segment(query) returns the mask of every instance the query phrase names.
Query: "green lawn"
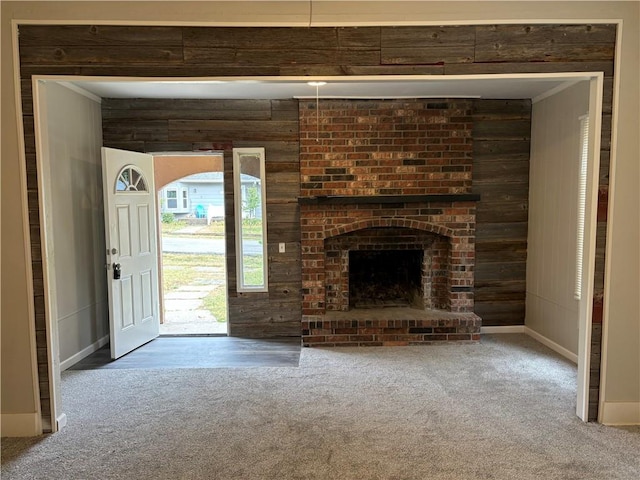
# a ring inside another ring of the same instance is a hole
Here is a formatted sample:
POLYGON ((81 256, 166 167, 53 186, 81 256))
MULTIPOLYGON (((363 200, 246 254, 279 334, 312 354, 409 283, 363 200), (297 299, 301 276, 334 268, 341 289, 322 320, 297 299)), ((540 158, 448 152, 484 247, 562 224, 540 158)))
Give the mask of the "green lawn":
POLYGON ((258 285, 262 283, 263 279, 263 267, 262 256, 253 256, 248 255, 244 256, 245 278, 245 283, 248 285, 258 285))
MULTIPOLYGON (((178 231, 191 225, 185 220, 176 220, 172 222, 161 222, 161 231, 162 235, 176 236, 177 235, 199 235, 219 237, 224 237, 225 233, 225 224, 224 220, 212 221, 210 225, 202 224, 196 232, 185 234, 180 233, 178 231)), ((243 222, 243 231, 247 239, 262 240, 262 222, 257 219, 245 219, 243 222)))
POLYGON ((219 282, 225 282, 224 271, 224 255, 183 254, 165 253, 163 256, 163 285, 165 293, 175 290, 181 286, 192 284, 205 284, 212 281, 219 282), (195 267, 218 267, 213 271, 199 271, 195 267))
POLYGON ((184 228, 188 226, 188 222, 181 220, 177 220, 170 222, 161 222, 160 224, 161 232, 163 235, 167 234, 171 234, 180 229, 184 228))
POLYGON ((223 323, 227 321, 227 312, 226 291, 224 287, 220 287, 203 299, 203 307, 207 310, 215 317, 217 321, 223 323))

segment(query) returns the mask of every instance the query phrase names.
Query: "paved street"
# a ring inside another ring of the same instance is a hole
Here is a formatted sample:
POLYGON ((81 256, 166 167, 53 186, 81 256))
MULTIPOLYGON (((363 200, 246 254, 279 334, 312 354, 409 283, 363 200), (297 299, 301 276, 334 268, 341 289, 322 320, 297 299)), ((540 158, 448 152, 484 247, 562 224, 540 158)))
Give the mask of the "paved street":
MULTIPOLYGON (((188 237, 163 236, 162 241, 162 251, 169 253, 190 253, 213 254, 225 254, 225 243, 224 239, 218 238, 211 238, 192 235, 188 237)), ((257 255, 262 253, 262 245, 257 241, 251 240, 246 242, 245 253, 251 255, 257 255)))

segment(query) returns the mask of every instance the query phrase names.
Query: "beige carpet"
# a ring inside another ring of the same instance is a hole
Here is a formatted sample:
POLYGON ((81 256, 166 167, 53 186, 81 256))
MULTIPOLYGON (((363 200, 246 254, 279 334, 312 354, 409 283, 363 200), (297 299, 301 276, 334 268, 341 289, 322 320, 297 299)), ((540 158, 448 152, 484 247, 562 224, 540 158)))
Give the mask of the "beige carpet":
POLYGON ((477 345, 447 345, 414 347, 303 349, 299 367, 71 371, 63 373, 63 396, 69 425, 59 433, 38 439, 2 439, 2 479, 478 479, 640 479, 640 429, 621 429, 581 423, 575 416, 575 366, 524 335, 490 335, 477 345))

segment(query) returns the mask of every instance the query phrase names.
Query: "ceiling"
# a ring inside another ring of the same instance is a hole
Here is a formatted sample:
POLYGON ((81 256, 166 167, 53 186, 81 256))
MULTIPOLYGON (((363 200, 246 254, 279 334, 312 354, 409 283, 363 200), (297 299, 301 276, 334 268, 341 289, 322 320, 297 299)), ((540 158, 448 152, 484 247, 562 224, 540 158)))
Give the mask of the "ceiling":
POLYGON ((506 78, 502 75, 464 76, 442 78, 441 76, 343 77, 326 77, 322 78, 300 77, 293 78, 283 77, 239 78, 190 80, 178 79, 111 79, 101 78, 65 79, 65 83, 71 84, 103 98, 170 98, 193 99, 270 99, 315 98, 317 88, 306 83, 311 79, 327 81, 326 85, 318 87, 319 98, 477 98, 512 99, 535 98, 552 90, 557 91, 578 81, 585 80, 590 77, 571 75, 550 77, 545 75, 532 74, 521 78, 506 78))

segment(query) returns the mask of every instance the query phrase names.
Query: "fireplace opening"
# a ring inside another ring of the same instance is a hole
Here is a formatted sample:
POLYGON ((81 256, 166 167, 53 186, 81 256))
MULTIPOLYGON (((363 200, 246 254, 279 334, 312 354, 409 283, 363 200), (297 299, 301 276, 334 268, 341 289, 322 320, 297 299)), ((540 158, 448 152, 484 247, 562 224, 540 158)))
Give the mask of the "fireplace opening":
POLYGON ((351 308, 372 308, 401 307, 424 308, 423 293, 423 271, 424 250, 350 250, 349 255, 349 304, 351 308))

